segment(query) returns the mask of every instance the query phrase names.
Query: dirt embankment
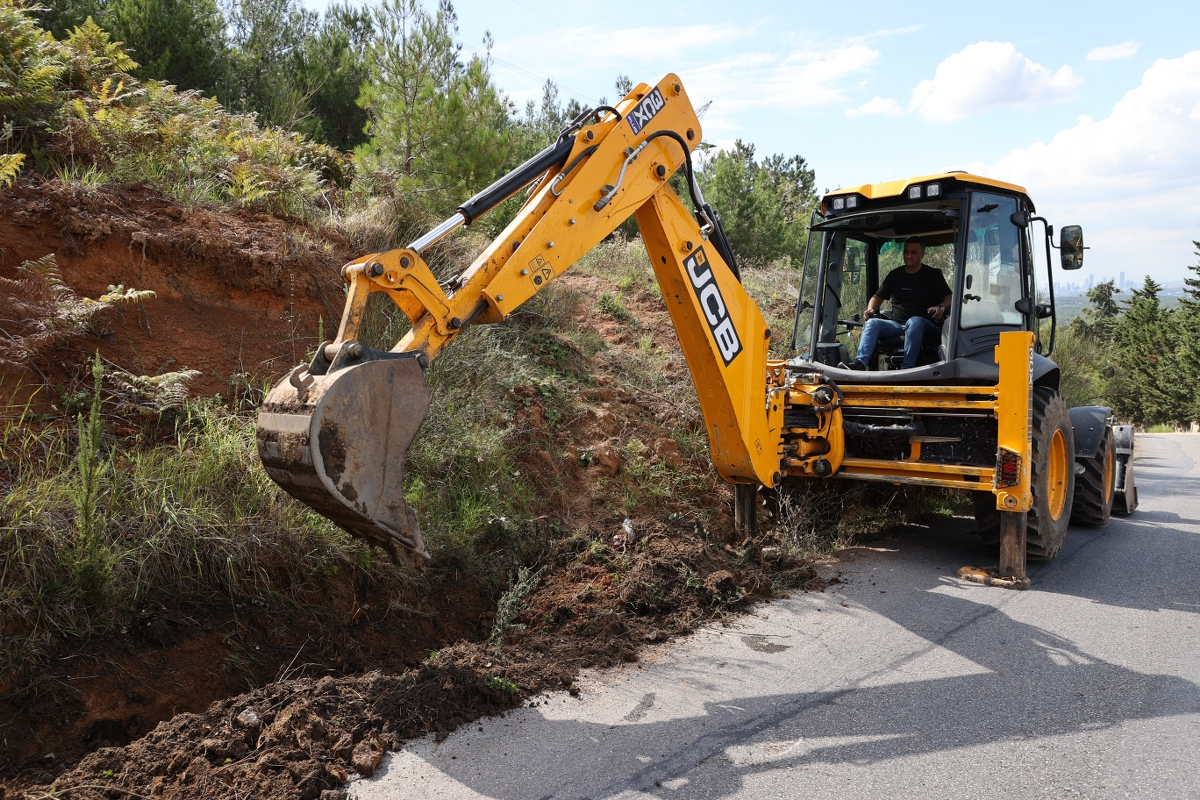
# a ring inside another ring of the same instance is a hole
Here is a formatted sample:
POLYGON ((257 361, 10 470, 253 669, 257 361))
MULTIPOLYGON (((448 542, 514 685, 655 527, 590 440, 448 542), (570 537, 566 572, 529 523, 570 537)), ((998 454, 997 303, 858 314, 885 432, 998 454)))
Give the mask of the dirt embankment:
MULTIPOLYGON (((341 315, 337 269, 351 257, 348 243, 333 230, 304 228, 264 214, 214 212, 200 207, 185 207, 145 185, 107 186, 93 191, 55 181, 34 183, 22 181, 0 196, 0 278, 16 278, 18 265, 53 253, 66 283, 81 296, 96 298, 114 284, 157 292, 157 296, 106 320, 109 333, 97 343, 103 356, 133 373, 150 375, 187 368, 203 373, 190 384, 195 394, 228 394, 240 374, 256 380, 278 375, 301 360, 316 340, 319 316, 328 324, 341 315)), ((64 372, 47 376, 54 382, 74 378, 79 366, 62 361, 49 366, 64 372)), ((31 372, 28 379, 43 379, 31 372)))

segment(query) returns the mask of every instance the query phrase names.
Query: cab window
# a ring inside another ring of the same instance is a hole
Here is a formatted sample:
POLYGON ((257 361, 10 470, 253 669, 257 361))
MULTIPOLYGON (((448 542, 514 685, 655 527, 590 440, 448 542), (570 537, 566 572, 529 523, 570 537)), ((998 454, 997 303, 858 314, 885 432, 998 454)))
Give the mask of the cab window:
POLYGON ((961 318, 961 328, 968 328, 992 325, 1021 325, 1024 319, 1014 305, 1022 296, 1022 273, 1018 230, 1011 220, 1011 215, 1018 209, 1014 198, 985 193, 973 193, 967 231, 961 318))

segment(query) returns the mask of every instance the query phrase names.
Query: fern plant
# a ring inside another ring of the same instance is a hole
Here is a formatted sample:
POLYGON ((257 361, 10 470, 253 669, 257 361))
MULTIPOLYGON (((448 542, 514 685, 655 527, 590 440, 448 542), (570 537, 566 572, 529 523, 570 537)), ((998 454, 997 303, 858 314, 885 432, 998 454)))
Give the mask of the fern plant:
POLYGON ((7 188, 12 185, 20 171, 24 163, 25 154, 0 154, 0 189, 7 188))
POLYGON ((64 344, 76 336, 103 333, 104 314, 119 305, 134 303, 155 297, 155 292, 110 285, 107 292, 96 299, 79 296, 64 280, 53 253, 35 261, 26 261, 18 267, 18 277, 14 279, 0 278, 0 297, 7 297, 10 319, 17 326, 7 332, 12 346, 0 352, 0 363, 18 364, 27 362, 46 349, 64 344))

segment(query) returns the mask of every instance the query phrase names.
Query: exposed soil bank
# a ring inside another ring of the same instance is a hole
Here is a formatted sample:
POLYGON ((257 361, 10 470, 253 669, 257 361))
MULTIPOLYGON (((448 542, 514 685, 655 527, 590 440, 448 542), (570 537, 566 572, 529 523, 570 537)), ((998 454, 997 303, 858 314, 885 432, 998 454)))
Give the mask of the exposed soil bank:
MULTIPOLYGON (((20 264, 54 253, 66 283, 82 296, 97 298, 113 285, 153 290, 158 296, 109 320, 110 334, 98 343, 103 356, 135 373, 151 375, 187 367, 203 373, 190 386, 198 395, 228 394, 240 374, 256 380, 280 374, 301 360, 317 337, 318 317, 336 320, 342 310, 336 270, 350 258, 349 245, 333 230, 301 227, 263 214, 231 214, 181 206, 147 185, 108 186, 90 191, 56 181, 35 184, 22 181, 0 196, 0 277, 13 279, 20 264)), ((79 367, 64 361, 59 366, 69 374, 51 378, 72 378, 79 367)))

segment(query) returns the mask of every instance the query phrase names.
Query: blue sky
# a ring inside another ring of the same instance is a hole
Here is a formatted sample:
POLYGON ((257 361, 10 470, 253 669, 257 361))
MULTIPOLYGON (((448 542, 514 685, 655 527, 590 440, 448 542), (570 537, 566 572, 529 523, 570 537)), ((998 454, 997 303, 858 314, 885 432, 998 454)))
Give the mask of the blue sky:
POLYGON ((1178 282, 1197 261, 1191 241, 1200 237, 1200 7, 1198 3, 914 3, 658 2, 565 3, 542 0, 457 0, 460 40, 466 48, 480 48, 485 31, 495 38, 494 78, 519 106, 538 97, 546 77, 585 103, 615 99, 614 80, 619 73, 651 83, 667 72, 678 72, 696 105, 713 101, 703 120, 705 139, 721 146, 739 138, 754 143, 760 153, 800 154, 815 168, 819 188, 833 188, 963 167, 1027 186, 1040 212, 1056 225, 1083 224, 1089 249, 1082 274, 1104 280, 1120 273, 1178 282))

